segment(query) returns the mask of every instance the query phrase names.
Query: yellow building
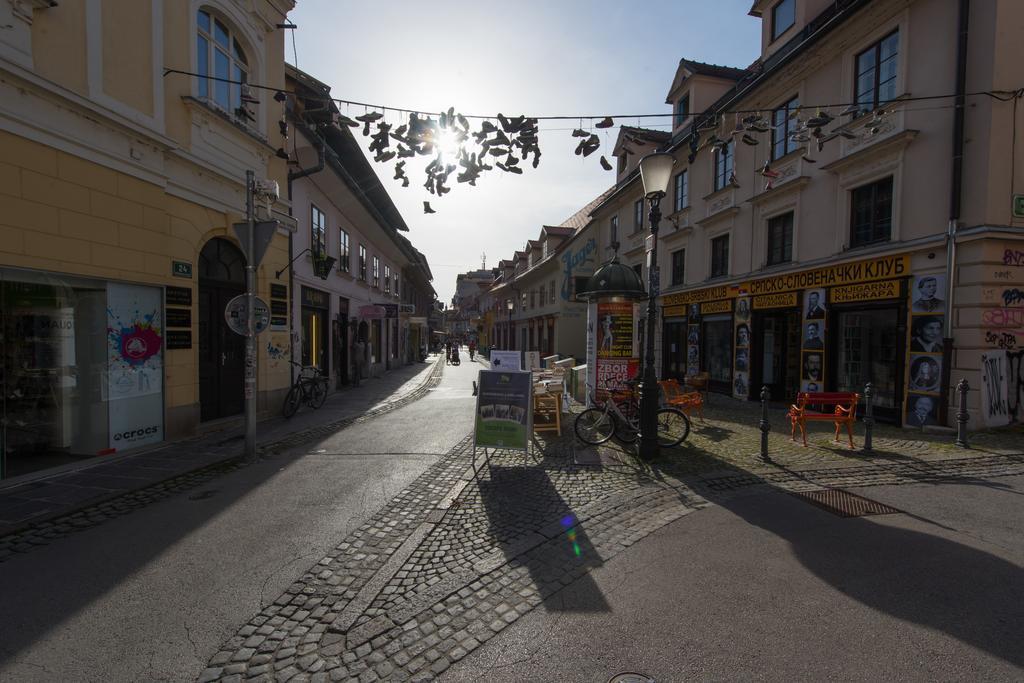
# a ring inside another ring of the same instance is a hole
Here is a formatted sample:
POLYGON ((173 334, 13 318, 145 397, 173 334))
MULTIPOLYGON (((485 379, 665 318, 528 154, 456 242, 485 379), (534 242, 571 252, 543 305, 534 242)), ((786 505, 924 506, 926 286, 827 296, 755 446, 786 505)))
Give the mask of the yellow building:
MULTIPOLYGON (((239 416, 243 408, 243 338, 228 329, 223 311, 228 300, 244 291, 244 259, 231 226, 245 218, 246 171, 286 189, 285 130, 280 126, 285 104, 275 91, 241 86, 238 82, 284 88, 284 22, 292 0, 83 0, 57 4, 42 0, 0 3, 0 131, 0 461, 4 477, 184 436, 239 416)), ((276 411, 289 380, 287 358, 288 327, 259 336, 258 403, 260 412, 276 411)), ((281 221, 258 271, 258 295, 268 302, 291 295, 269 285, 272 273, 288 263, 288 234, 293 229, 286 202, 279 200, 263 205, 258 217, 281 221)))

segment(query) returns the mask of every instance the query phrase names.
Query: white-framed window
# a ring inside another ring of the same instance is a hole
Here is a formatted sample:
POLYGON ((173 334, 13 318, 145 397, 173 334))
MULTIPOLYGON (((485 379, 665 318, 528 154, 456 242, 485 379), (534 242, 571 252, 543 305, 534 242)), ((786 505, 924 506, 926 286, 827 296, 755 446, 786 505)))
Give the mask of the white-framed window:
POLYGON ((688 196, 688 170, 684 169, 674 177, 674 211, 679 211, 687 207, 689 203, 688 196))
POLYGON ((197 96, 234 114, 242 106, 240 82, 248 82, 250 69, 247 56, 238 39, 227 23, 206 9, 199 9, 197 15, 197 34, 196 38, 197 60, 197 96))
POLYGON ((855 87, 854 100, 865 110, 873 110, 895 99, 898 61, 899 37, 898 29, 855 56, 855 87))
POLYGON ((326 215, 315 206, 317 205, 311 204, 311 237, 310 248, 316 254, 325 254, 326 250, 326 215))

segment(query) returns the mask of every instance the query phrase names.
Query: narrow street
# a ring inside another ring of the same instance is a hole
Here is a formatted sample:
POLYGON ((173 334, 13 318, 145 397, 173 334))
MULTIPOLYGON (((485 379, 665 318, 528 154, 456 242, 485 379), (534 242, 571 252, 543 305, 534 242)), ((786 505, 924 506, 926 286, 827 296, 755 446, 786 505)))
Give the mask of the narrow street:
POLYGON ((459 367, 446 367, 440 383, 422 399, 375 418, 359 421, 327 438, 272 456, 129 514, 13 557, 1 565, 0 599, 5 616, 0 622, 0 679, 16 681, 89 681, 194 680, 221 644, 254 613, 276 598, 292 581, 385 504, 472 430, 471 383, 481 366, 465 362, 459 367))

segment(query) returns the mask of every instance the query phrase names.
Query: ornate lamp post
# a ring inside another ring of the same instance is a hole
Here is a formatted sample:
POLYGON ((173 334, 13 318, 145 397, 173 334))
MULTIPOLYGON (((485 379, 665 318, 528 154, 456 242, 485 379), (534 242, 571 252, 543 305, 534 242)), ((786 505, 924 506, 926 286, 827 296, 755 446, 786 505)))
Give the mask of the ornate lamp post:
POLYGON ((639 163, 645 196, 650 202, 649 218, 652 244, 649 254, 647 320, 644 357, 643 388, 641 396, 640 417, 641 436, 639 454, 643 459, 654 459, 659 453, 657 434, 657 380, 654 363, 656 312, 656 296, 659 288, 657 278, 657 239, 658 225, 661 219, 660 202, 667 192, 675 159, 669 153, 653 153, 642 158, 639 163))

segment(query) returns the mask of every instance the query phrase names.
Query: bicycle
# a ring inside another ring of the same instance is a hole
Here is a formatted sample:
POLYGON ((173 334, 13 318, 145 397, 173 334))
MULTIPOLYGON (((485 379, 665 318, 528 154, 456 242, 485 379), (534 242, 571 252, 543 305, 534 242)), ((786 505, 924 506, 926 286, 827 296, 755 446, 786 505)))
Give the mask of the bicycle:
POLYGON ((297 366, 300 370, 293 384, 285 398, 282 408, 282 414, 287 418, 291 418, 297 411, 300 404, 304 402, 313 409, 317 409, 324 404, 328 390, 328 380, 319 369, 314 366, 304 366, 293 361, 289 361, 290 365, 297 366))
MULTIPOLYGON (((601 407, 588 408, 578 415, 575 421, 574 430, 580 440, 590 445, 597 445, 607 442, 614 434, 625 443, 631 443, 640 439, 640 414, 635 381, 624 387, 609 387, 609 395, 601 407)), ((691 427, 689 419, 683 412, 673 408, 659 407, 657 411, 657 437, 660 448, 676 446, 688 437, 691 427)), ((600 404, 595 392, 594 399, 595 404, 600 404)))

